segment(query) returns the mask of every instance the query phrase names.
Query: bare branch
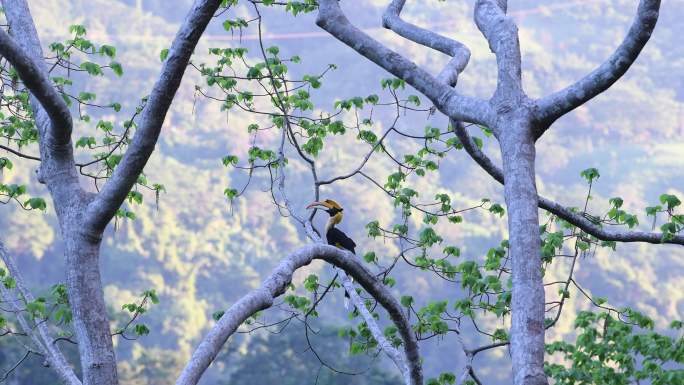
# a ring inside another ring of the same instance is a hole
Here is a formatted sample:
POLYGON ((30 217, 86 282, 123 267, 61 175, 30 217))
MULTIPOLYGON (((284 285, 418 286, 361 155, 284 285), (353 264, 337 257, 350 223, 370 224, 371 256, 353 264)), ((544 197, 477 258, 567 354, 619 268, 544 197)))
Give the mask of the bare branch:
MULTIPOLYGON (((663 233, 634 231, 620 231, 603 228, 594 223, 579 213, 574 212, 556 202, 540 196, 539 199, 539 207, 578 227, 585 232, 603 241, 636 242, 643 242, 655 244, 666 243, 684 245, 684 236, 680 235, 676 235, 670 238, 663 240, 663 233)), ((452 121, 456 133, 469 155, 489 174, 500 183, 504 185, 504 178, 502 170, 492 162, 490 158, 477 147, 468 134, 462 124, 452 121)))
POLYGON ((404 343, 404 353, 411 371, 412 385, 422 385, 422 373, 418 345, 409 323, 402 311, 401 306, 385 286, 350 253, 332 246, 314 243, 303 247, 282 260, 270 276, 265 279, 260 287, 247 294, 232 306, 226 312, 198 346, 189 362, 177 380, 176 385, 195 385, 227 340, 245 320, 257 312, 271 307, 275 298, 284 293, 294 271, 309 264, 313 259, 321 259, 335 266, 349 274, 385 308, 398 329, 404 343))
POLYGON ((470 56, 470 51, 466 46, 455 40, 451 39, 429 30, 421 28, 405 21, 400 18, 400 14, 405 4, 406 0, 393 0, 387 8, 383 16, 383 26, 390 29, 401 36, 416 43, 426 46, 444 53, 452 58, 446 66, 437 77, 438 81, 452 86, 456 85, 458 75, 464 70, 468 63, 470 56))
MULTIPOLYGON (((51 336, 46 322, 37 322, 36 327, 38 335, 35 334, 34 329, 30 327, 22 315, 18 313, 17 317, 25 333, 30 336, 40 349, 50 364, 51 368, 55 370, 60 378, 65 384, 74 385, 81 385, 81 382, 75 374, 72 368, 57 346, 54 343, 54 338, 51 336)), ((2 241, 0 239, 0 257, 9 271, 10 276, 15 280, 16 287, 27 302, 33 302, 35 299, 28 289, 16 265, 14 260, 7 251, 2 241)), ((8 297, 10 291, 3 286, 2 285, 3 296, 8 297)), ((16 305, 16 302, 7 297, 8 301, 16 305)))
POLYGON ((384 336, 383 332, 379 328, 375 320, 366 307, 363 300, 358 295, 351 280, 343 270, 337 270, 343 286, 350 297, 351 302, 355 304, 357 310, 366 323, 372 334, 381 348, 395 365, 402 373, 407 385, 411 385, 413 382, 409 366, 406 361, 407 361, 400 351, 390 344, 384 336))
POLYGON ((125 199, 128 193, 137 180, 154 149, 167 112, 179 87, 186 68, 195 47, 198 41, 221 2, 220 0, 196 0, 175 37, 159 77, 153 88, 143 112, 139 129, 136 132, 129 147, 118 166, 93 202, 88 206, 87 213, 88 220, 86 226, 97 231, 102 231, 125 199))
POLYGON ((41 159, 40 158, 17 151, 9 147, 2 145, 0 145, 0 149, 7 151, 21 158, 29 159, 30 160, 41 161, 41 159))
POLYGON ((465 96, 460 94, 447 84, 439 81, 434 77, 403 56, 389 49, 351 24, 340 8, 337 0, 320 0, 319 5, 319 12, 316 22, 319 26, 366 58, 372 61, 394 75, 402 79, 429 98, 438 109, 454 119, 481 124, 492 122, 494 113, 486 102, 482 100, 465 96))
POLYGON ((537 137, 541 136, 548 127, 557 119, 588 101, 606 90, 622 77, 634 62, 649 39, 655 27, 659 14, 660 0, 641 0, 634 20, 625 38, 612 55, 601 65, 582 79, 562 90, 547 96, 537 101, 537 113, 536 119, 541 123, 540 132, 537 133, 537 137))
POLYGON ((498 78, 497 89, 494 96, 494 100, 518 100, 523 94, 521 76, 521 58, 517 27, 512 19, 506 15, 506 1, 478 0, 475 6, 475 18, 476 24, 489 43, 490 50, 496 55, 498 70, 498 78))

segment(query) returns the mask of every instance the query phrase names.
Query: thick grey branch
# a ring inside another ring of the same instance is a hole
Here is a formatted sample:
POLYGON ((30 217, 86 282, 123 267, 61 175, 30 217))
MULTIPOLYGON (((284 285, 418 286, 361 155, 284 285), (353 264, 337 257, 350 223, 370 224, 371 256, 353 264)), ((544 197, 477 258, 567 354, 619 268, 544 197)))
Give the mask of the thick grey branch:
MULTIPOLYGON (((55 370, 63 383, 71 385, 82 385, 80 381, 58 347, 54 344, 54 340, 51 336, 46 322, 36 322, 37 336, 34 329, 30 327, 18 310, 17 317, 25 333, 30 336, 34 342, 41 350, 50 364, 50 367, 55 370)), ((16 287, 27 302, 33 302, 35 299, 28 289, 16 265, 14 260, 7 251, 2 241, 0 239, 0 258, 5 263, 10 275, 15 279, 16 287)), ((1 285, 3 290, 3 294, 9 302, 16 304, 16 299, 12 298, 8 289, 1 285)))
MULTIPOLYGON (((655 232, 629 231, 619 231, 604 228, 594 223, 582 215, 567 208, 554 201, 540 196, 539 199, 539 207, 578 227, 585 232, 603 241, 634 242, 643 242, 655 244, 666 243, 673 244, 684 245, 684 236, 677 235, 670 239, 663 240, 663 234, 655 232)), ((472 140, 466 131, 465 127, 457 122, 452 121, 452 124, 459 139, 470 156, 491 176, 500 183, 504 185, 504 177, 501 169, 491 161, 489 157, 480 150, 472 140)))
POLYGON ((61 97, 48 78, 43 68, 4 31, 0 28, 0 54, 10 62, 17 72, 21 80, 31 93, 40 103, 47 113, 50 119, 53 128, 51 132, 51 139, 57 145, 69 144, 72 126, 72 121, 70 113, 63 98, 61 97))
POLYGON ((402 20, 400 14, 407 0, 393 0, 387 8, 383 16, 383 26, 390 29, 399 35, 407 39, 417 43, 439 51, 452 57, 446 66, 437 77, 438 81, 452 86, 456 85, 458 75, 464 70, 468 63, 470 56, 470 51, 466 46, 459 42, 402 20))
MULTIPOLYGON (((73 148, 68 134, 62 142, 53 139, 52 135, 63 136, 65 127, 56 127, 40 100, 32 94, 30 100, 39 134, 39 142, 41 157, 41 163, 38 175, 40 181, 46 183, 51 195, 65 242, 66 270, 66 280, 73 317, 73 327, 78 340, 83 382, 88 385, 92 384, 105 385, 117 384, 116 363, 104 301, 99 269, 99 241, 101 233, 93 234, 84 229, 82 219, 86 205, 92 198, 92 194, 85 193, 80 187, 73 157, 73 148)), ((47 77, 40 44, 26 0, 4 0, 3 4, 11 35, 16 43, 33 59, 39 73, 43 70, 43 76, 47 77)), ((43 344, 48 348, 52 341, 43 344)))
POLYGON ((408 360, 414 385, 422 385, 422 372, 417 341, 404 314, 400 305, 384 285, 380 282, 351 254, 335 247, 316 243, 305 246, 283 259, 270 276, 264 281, 260 287, 252 291, 230 307, 199 345, 178 379, 175 385, 195 385, 227 340, 245 320, 257 312, 272 306, 273 299, 284 293, 294 271, 309 264, 313 259, 321 259, 345 271, 351 276, 384 307, 397 327, 404 343, 404 353, 408 360))
POLYGON ((125 199, 128 193, 137 180, 154 149, 167 112, 179 87, 186 68, 197 43, 221 2, 220 0, 196 0, 182 25, 176 35, 169 51, 168 57, 164 63, 160 76, 154 86, 142 115, 140 126, 136 132, 129 147, 118 166, 93 202, 88 207, 88 219, 87 226, 97 231, 102 231, 125 199))
POLYGON ((399 78, 402 79, 429 98, 438 109, 447 115, 458 120, 483 124, 487 122, 493 122, 494 116, 488 104, 482 100, 465 96, 458 93, 446 83, 442 83, 414 63, 375 40, 351 24, 340 8, 337 0, 320 0, 319 5, 319 11, 316 23, 336 38, 365 57, 399 78))
POLYGON ((537 108, 536 118, 541 124, 542 130, 536 134, 539 136, 557 119, 588 101, 609 88, 628 70, 648 41, 655 27, 659 14, 660 0, 641 0, 639 4, 635 18, 625 38, 612 55, 601 65, 582 79, 562 90, 552 94, 537 101, 537 108))
POLYGON ((10 39, 3 33, 3 53, 17 70, 22 80, 31 92, 30 101, 39 135, 41 162, 38 176, 40 183, 46 183, 52 195, 58 215, 74 198, 80 197, 81 189, 78 183, 78 177, 74 165, 73 150, 70 138, 72 127, 71 117, 64 101, 50 83, 39 40, 28 5, 25 0, 3 0, 3 10, 9 25, 10 39))
MULTIPOLYGON (((512 19, 505 14, 506 6, 506 1, 478 0, 475 6, 475 20, 476 24, 489 43, 490 50, 496 55, 498 70, 498 78, 497 89, 493 101, 495 103, 505 100, 507 105, 523 96, 521 74, 521 58, 517 27, 512 19)), ((498 106, 510 109, 510 105, 498 106)))

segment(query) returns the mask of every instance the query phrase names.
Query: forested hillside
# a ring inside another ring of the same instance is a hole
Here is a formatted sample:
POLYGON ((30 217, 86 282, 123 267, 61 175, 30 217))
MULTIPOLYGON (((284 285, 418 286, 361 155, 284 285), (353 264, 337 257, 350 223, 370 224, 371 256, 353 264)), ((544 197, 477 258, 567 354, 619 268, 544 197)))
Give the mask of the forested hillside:
MULTIPOLYGON (((190 67, 164 124, 160 140, 145 173, 150 182, 164 185, 162 193, 143 191, 145 205, 125 204, 136 219, 120 218, 106 231, 101 262, 106 300, 113 318, 112 331, 127 321, 122 305, 137 301, 144 290, 155 289, 160 301, 141 317, 151 332, 134 340, 115 338, 122 384, 171 384, 213 320, 212 314, 225 309, 262 280, 284 256, 308 241, 303 231, 271 205, 268 173, 248 174, 221 164, 227 154, 245 159, 254 138, 248 128, 251 123, 263 124, 267 119, 234 109, 227 111, 203 94, 213 92, 198 71, 190 67), (224 193, 225 188, 240 189, 249 181, 245 195, 230 200, 224 193)), ((652 223, 644 208, 658 204, 660 193, 684 196, 684 46, 680 45, 682 1, 664 1, 655 34, 633 67, 617 85, 562 119, 538 142, 537 163, 539 193, 567 206, 582 207, 589 190, 581 170, 597 168, 601 175, 592 185, 589 211, 600 214, 610 210, 609 198, 621 196, 625 210, 638 215, 640 229, 650 230, 652 223)), ((83 24, 91 41, 116 46, 123 77, 107 76, 91 81, 77 74, 72 90, 96 93, 98 104, 121 103, 121 113, 86 107, 92 121, 76 121, 74 139, 95 133, 98 119, 110 119, 120 128, 152 86, 160 67, 160 52, 168 47, 190 1, 58 1, 30 1, 43 46, 70 38, 69 24, 83 24)), ((305 341, 303 324, 293 321, 280 335, 264 329, 241 335, 230 341, 201 383, 207 385, 270 383, 293 384, 388 384, 402 381, 384 356, 351 355, 349 341, 337 332, 359 322, 342 311, 342 291, 337 291, 322 304, 321 317, 312 321, 311 344, 324 360, 354 377, 321 367, 305 341), (255 352, 270 352, 271 359, 259 359, 255 352)), ((538 1, 524 0, 509 3, 509 13, 518 22, 523 60, 523 80, 530 96, 537 97, 566 86, 600 63, 622 39, 634 12, 635 0, 538 1)), ((631 306, 653 318, 659 331, 684 314, 684 248, 673 245, 619 244, 615 251, 601 247, 579 260, 574 275, 590 297, 607 297, 611 307, 631 306)), ((290 65, 291 75, 317 74, 334 64, 311 94, 318 110, 335 111, 335 101, 377 94, 382 100, 392 97, 380 82, 389 76, 317 27, 311 15, 294 16, 276 10, 264 13, 263 44, 279 47, 281 57, 299 56, 302 63, 290 65)), ((52 206, 45 212, 23 210, 16 205, 0 206, 0 235, 18 261, 34 291, 47 293, 52 285, 63 281, 63 247, 52 206)), ((468 69, 459 79, 459 89, 476 96, 489 97, 496 87, 496 61, 472 20, 472 2, 430 1, 430 7, 410 1, 402 17, 465 42, 473 51, 468 69)), ((396 242, 368 236, 368 222, 396 223, 402 214, 383 190, 359 175, 321 189, 322 197, 343 202, 345 217, 342 228, 357 241, 357 256, 373 250, 381 263, 388 263, 400 249, 396 242)), ((484 198, 504 205, 503 188, 460 150, 440 160, 440 172, 407 179, 408 185, 419 186, 427 201, 440 192, 450 194, 454 208, 475 206, 484 198)), ((484 209, 465 212, 461 224, 440 223, 446 245, 458 245, 461 259, 483 261, 489 249, 508 237, 505 217, 484 209)), ((380 20, 386 1, 342 1, 342 7, 354 16, 353 22, 431 71, 438 72, 448 59, 382 29, 380 20)), ((254 27, 226 31, 221 25, 225 19, 254 17, 253 8, 242 5, 217 17, 196 49, 192 64, 211 62, 210 48, 248 48, 247 58, 255 58, 259 41, 254 27)), ((328 139, 317 159, 323 179, 351 172, 371 147, 351 132, 328 139)), ((402 265, 392 272, 398 283, 392 290, 398 296, 411 294, 420 305, 432 298, 460 297, 454 286, 428 273, 402 265)), ((452 334, 422 342, 426 378, 462 367, 464 358, 448 347, 458 339, 452 334)), ((301 211, 315 198, 307 165, 291 156, 287 188, 294 207, 301 211)), ((509 384, 509 359, 506 347, 481 356, 478 373, 486 384, 509 384)), ((11 170, 1 170, 1 183, 27 183, 30 195, 47 197, 47 189, 32 176, 37 163, 17 157, 11 170)), ((395 126, 409 134, 424 135, 426 126, 447 130, 448 120, 439 113, 418 111, 403 113, 395 126)), ((572 295, 557 326, 547 332, 547 341, 574 338, 574 315, 593 306, 585 297, 572 295)), ((31 360, 7 382, 13 384, 52 384, 51 376, 32 378, 41 361, 31 360)), ((381 156, 371 157, 364 172, 383 183, 397 166, 381 156)), ((297 273, 293 282, 302 293, 302 281, 312 272, 328 279, 334 274, 329 266, 316 262, 297 273)), ((10 367, 20 352, 10 339, 0 339, 0 368, 10 367)), ((393 124, 392 108, 378 108, 371 129, 377 136, 393 124)), ((400 155, 417 151, 421 142, 395 139, 387 147, 400 155)), ((500 163, 498 143, 480 130, 485 152, 500 163)), ((263 322, 275 322, 288 314, 276 308, 265 311, 263 322)), ((562 279, 569 266, 555 263, 546 276, 562 279)), ((463 325, 465 341, 486 341, 468 325, 463 325)), ((275 147, 279 136, 259 136, 260 146, 275 147)), ((93 152, 79 147, 76 160, 91 160, 93 152)), ((398 93, 404 98, 417 93, 408 86, 398 93)), ((320 213, 313 223, 322 229, 324 222, 320 213)), ((421 227, 423 217, 414 217, 411 225, 421 227)), ((422 109, 430 102, 421 97, 422 109)))

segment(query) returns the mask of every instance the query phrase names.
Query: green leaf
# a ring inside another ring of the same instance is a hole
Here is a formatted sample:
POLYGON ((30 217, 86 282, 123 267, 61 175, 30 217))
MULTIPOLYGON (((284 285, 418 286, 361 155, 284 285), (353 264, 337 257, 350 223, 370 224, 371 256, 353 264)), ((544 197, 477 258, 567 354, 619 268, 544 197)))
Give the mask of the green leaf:
POLYGON ((113 61, 109 63, 109 65, 113 72, 119 77, 123 75, 123 69, 120 63, 113 61))
POLYGON ((416 105, 416 106, 420 106, 421 103, 419 97, 415 95, 409 95, 407 101, 416 105))
POLYGON ((225 311, 221 310, 217 311, 212 314, 212 317, 215 321, 219 321, 221 317, 225 314, 225 311))
POLYGON ((90 62, 87 61, 82 63, 79 67, 84 70, 89 74, 92 76, 104 75, 100 65, 90 62))
POLYGON ((311 292, 315 292, 318 287, 318 276, 314 274, 311 274, 307 276, 307 277, 304 281, 304 286, 306 290, 311 292))
POLYGON ((118 112, 120 111, 122 106, 121 105, 120 103, 114 102, 109 105, 109 107, 114 108, 112 109, 116 112, 118 112))
POLYGON ((279 48, 276 46, 272 46, 268 48, 267 47, 266 52, 267 52, 273 55, 273 56, 277 56, 279 52, 279 48))
POLYGON ((676 207, 680 205, 681 205, 681 201, 674 195, 666 194, 662 194, 659 199, 661 203, 666 205, 667 206, 667 210, 671 211, 672 210, 676 207))
POLYGON ((619 209, 623 204, 623 199, 619 197, 609 198, 609 202, 614 208, 619 209))
POLYGON ((502 218, 505 213, 505 209, 500 205, 501 204, 495 203, 491 205, 489 209, 490 212, 498 215, 502 218))
POLYGON ((396 279, 393 278, 388 276, 383 279, 383 283, 387 286, 392 287, 394 287, 396 283, 396 279))
POLYGON ((453 373, 449 372, 444 372, 446 373, 441 373, 439 376, 439 382, 444 385, 449 384, 454 384, 456 380, 456 376, 453 373))
POLYGON ((24 204, 24 208, 38 209, 42 211, 45 211, 47 206, 45 201, 43 198, 35 197, 27 200, 24 204))
POLYGON ((82 25, 75 24, 69 26, 69 32, 75 34, 75 36, 82 36, 86 34, 86 28, 82 25))
POLYGON ((458 247, 452 246, 448 246, 443 249, 444 254, 451 256, 458 257, 460 256, 460 250, 458 247))
POLYGON ((13 168, 13 164, 8 158, 4 157, 0 157, 0 170, 2 170, 4 168, 8 169, 8 170, 13 168))
POLYGON ((146 325, 142 324, 136 324, 134 328, 135 333, 136 335, 141 336, 149 334, 150 330, 149 329, 146 325))
POLYGON ((584 170, 579 174, 586 179, 588 183, 592 183, 594 180, 599 178, 600 176, 598 169, 594 168, 589 168, 584 170))
POLYGON ((167 48, 160 50, 160 55, 159 55, 161 63, 162 62, 164 62, 167 58, 169 54, 169 49, 167 48))
POLYGON ((16 287, 16 282, 14 278, 10 276, 8 276, 4 278, 3 285, 8 289, 12 289, 16 287))
POLYGON ((116 48, 112 46, 108 45, 102 45, 99 51, 100 55, 104 56, 108 56, 110 58, 114 58, 116 55, 116 48))
POLYGON ((401 305, 408 308, 412 305, 414 300, 412 296, 402 296, 400 300, 401 305))
POLYGON ((463 219, 462 217, 458 215, 453 215, 455 216, 449 216, 448 219, 450 223, 460 223, 464 220, 463 219))
POLYGON ((238 157, 233 155, 228 155, 222 158, 222 164, 227 167, 228 166, 233 166, 237 165, 238 161, 238 157))
POLYGON ((232 200, 237 197, 238 193, 238 192, 236 189, 232 188, 227 188, 224 190, 224 194, 228 199, 232 200))
POLYGON ((376 237, 381 235, 381 233, 379 227, 379 222, 377 221, 374 221, 370 222, 365 226, 368 231, 368 236, 375 238, 376 237))
POLYGON ((371 251, 364 254, 363 259, 368 263, 373 263, 377 261, 377 258, 375 252, 371 251))
POLYGON ((473 135, 472 139, 478 148, 481 149, 483 148, 483 142, 481 138, 474 136, 473 135))
POLYGON ((142 204, 143 200, 143 194, 137 191, 130 191, 128 194, 127 198, 129 202, 129 203, 133 203, 142 204))
POLYGON ((77 140, 75 146, 76 148, 83 147, 87 147, 89 148, 95 145, 96 145, 96 140, 94 137, 90 136, 83 136, 77 140))
POLYGON ((443 238, 436 233, 432 227, 428 227, 424 229, 419 233, 419 245, 422 247, 429 247, 437 243, 442 243, 443 238))
POLYGON ((143 292, 143 296, 144 296, 148 297, 153 304, 157 304, 159 303, 159 299, 155 289, 151 289, 143 292))

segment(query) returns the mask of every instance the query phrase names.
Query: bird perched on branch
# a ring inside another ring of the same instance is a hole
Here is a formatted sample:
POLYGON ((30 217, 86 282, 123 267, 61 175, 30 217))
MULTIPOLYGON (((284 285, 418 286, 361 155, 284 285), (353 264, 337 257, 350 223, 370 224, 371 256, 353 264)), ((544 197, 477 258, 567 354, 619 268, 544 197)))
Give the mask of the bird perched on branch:
MULTIPOLYGON (((355 254, 356 243, 342 231, 336 227, 343 219, 343 209, 340 204, 330 199, 325 199, 327 200, 313 202, 307 206, 307 209, 320 209, 326 211, 330 217, 326 225, 325 232, 328 244, 350 251, 355 254)), ((349 295, 345 289, 345 308, 348 308, 349 295)))

